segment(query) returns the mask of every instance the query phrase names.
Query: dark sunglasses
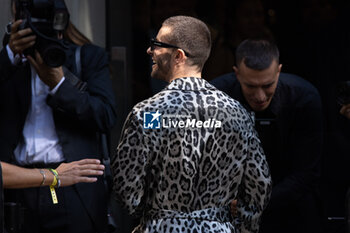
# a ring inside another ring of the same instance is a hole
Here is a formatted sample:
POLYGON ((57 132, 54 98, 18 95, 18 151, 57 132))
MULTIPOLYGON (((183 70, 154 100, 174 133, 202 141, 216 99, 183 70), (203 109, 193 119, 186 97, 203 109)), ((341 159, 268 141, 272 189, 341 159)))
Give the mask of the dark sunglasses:
MULTIPOLYGON (((181 49, 177 46, 161 42, 156 40, 157 39, 152 38, 150 41, 150 47, 152 52, 154 50, 156 46, 159 47, 168 48, 172 48, 181 49)), ((190 54, 186 52, 186 51, 182 49, 184 52, 187 57, 190 57, 190 54)))

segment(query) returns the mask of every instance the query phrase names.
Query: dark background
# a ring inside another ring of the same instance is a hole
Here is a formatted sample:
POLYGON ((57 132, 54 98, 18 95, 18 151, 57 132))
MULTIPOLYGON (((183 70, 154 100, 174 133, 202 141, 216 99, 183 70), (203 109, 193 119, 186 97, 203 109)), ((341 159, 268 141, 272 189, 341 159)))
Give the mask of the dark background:
MULTIPOLYGON (((106 0, 107 18, 107 49, 111 52, 114 86, 117 96, 119 117, 118 124, 114 133, 112 147, 117 142, 122 124, 127 114, 133 105, 142 100, 149 97, 161 89, 164 83, 150 79, 150 59, 146 53, 150 38, 155 36, 163 19, 173 15, 191 15, 199 18, 206 22, 211 29, 213 40, 213 50, 203 72, 203 78, 210 80, 224 73, 231 72, 234 61, 233 53, 237 45, 246 38, 264 38, 273 39, 279 47, 281 56, 279 61, 283 64, 282 71, 298 75, 314 84, 319 91, 322 98, 324 111, 325 137, 323 160, 322 193, 324 212, 324 226, 325 232, 345 232, 345 195, 350 182, 349 156, 350 134, 350 121, 339 114, 340 105, 336 104, 335 85, 341 81, 350 80, 350 0, 242 0, 238 1, 230 0, 201 1, 193 0, 146 0, 118 1, 106 0)), ((132 228, 132 222, 124 216, 119 216, 118 225, 127 232, 132 228)))
MULTIPOLYGON (((274 40, 280 49, 280 61, 283 65, 282 71, 298 75, 314 84, 320 93, 323 103, 325 134, 323 153, 322 196, 325 233, 345 232, 345 193, 350 184, 350 155, 349 151, 350 143, 350 121, 339 114, 340 105, 336 104, 335 86, 342 81, 350 80, 350 0, 192 0, 105 0, 106 8, 106 48, 110 55, 113 85, 118 105, 118 121, 111 138, 111 149, 117 145, 122 125, 128 113, 134 104, 151 96, 162 88, 166 84, 150 78, 150 59, 146 52, 151 37, 155 37, 162 21, 172 15, 188 15, 197 17, 207 23, 212 33, 213 48, 209 59, 204 68, 203 78, 210 80, 224 73, 231 72, 234 61, 234 50, 241 41, 247 38, 266 38, 274 40)), ((118 232, 130 232, 136 222, 125 214, 115 210, 117 216, 118 232)), ((8 0, 0 0, 2 6, 8 0)))

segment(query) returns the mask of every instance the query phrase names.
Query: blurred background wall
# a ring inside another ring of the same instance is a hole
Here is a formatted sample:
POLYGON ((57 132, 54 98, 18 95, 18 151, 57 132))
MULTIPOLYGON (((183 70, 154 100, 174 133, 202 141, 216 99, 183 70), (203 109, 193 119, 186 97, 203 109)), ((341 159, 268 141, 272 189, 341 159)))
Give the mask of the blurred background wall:
MULTIPOLYGON (((70 13, 70 17, 73 24, 91 40, 96 44, 100 46, 105 47, 106 36, 106 32, 105 1, 89 0, 67 0, 66 4, 69 9, 70 13)), ((0 32, 0 37, 2 38, 5 31, 4 30, 5 25, 11 20, 10 7, 10 0, 0 0, 0 23, 1 27, 0 32)))

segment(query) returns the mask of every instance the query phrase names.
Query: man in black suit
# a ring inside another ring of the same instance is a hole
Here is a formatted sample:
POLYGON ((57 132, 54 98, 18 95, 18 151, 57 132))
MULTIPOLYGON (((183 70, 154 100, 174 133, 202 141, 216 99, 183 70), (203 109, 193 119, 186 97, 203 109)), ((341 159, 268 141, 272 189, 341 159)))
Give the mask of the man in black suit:
POLYGON ((230 73, 214 79, 211 83, 215 86, 243 104, 247 110, 255 114, 255 124, 270 168, 273 185, 273 189, 270 203, 263 214, 260 232, 279 233, 314 233, 321 232, 321 211, 319 203, 318 183, 320 176, 320 165, 322 141, 322 114, 320 97, 317 90, 309 83, 297 76, 280 72, 282 67, 279 63, 279 50, 274 44, 264 40, 245 40, 238 47, 236 51, 236 64, 233 68, 236 74, 230 73))
MULTIPOLYGON (((98 135, 102 132, 108 132, 114 124, 116 117, 114 96, 109 75, 108 60, 105 52, 101 48, 88 44, 82 46, 80 56, 76 56, 77 46, 71 43, 66 53, 66 61, 63 66, 55 67, 48 66, 38 52, 27 56, 23 55, 25 50, 38 43, 38 33, 32 34, 32 28, 18 29, 23 20, 17 20, 12 25, 9 41, 0 53, 0 157, 2 161, 13 163, 25 167, 45 168, 49 167, 54 168, 63 162, 69 162, 87 158, 94 158, 101 159, 98 135), (76 61, 80 59, 81 64, 81 72, 77 72, 80 67, 76 61), (80 78, 72 78, 74 74, 80 78)), ((45 187, 17 190, 5 194, 5 200, 20 202, 26 208, 24 232, 105 232, 107 217, 107 204, 105 187, 102 178, 95 183, 89 184, 77 184, 73 186, 56 189, 58 203, 54 205, 49 188, 45 187)), ((57 38, 61 40, 64 31, 56 31, 57 38)), ((71 38, 65 38, 71 41, 76 41, 71 38)), ((19 0, 14 2, 19 5, 19 0)))

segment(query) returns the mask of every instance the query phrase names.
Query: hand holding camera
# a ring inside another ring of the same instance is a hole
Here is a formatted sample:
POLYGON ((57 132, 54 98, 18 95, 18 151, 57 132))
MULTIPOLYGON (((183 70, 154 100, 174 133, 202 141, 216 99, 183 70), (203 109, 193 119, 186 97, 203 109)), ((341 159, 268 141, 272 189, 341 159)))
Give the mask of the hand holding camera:
POLYGON ((340 114, 341 114, 348 118, 349 120, 350 118, 350 104, 346 104, 348 105, 343 105, 340 110, 340 114))
POLYGON ((50 87, 51 90, 60 82, 64 75, 63 72, 62 66, 58 67, 51 67, 46 64, 43 60, 41 56, 38 51, 35 50, 35 59, 29 55, 27 57, 28 60, 35 69, 39 77, 46 85, 50 87))
POLYGON ((18 30, 20 25, 22 24, 23 20, 17 20, 12 24, 10 37, 9 42, 9 46, 12 51, 15 55, 18 54, 22 55, 24 51, 25 50, 29 48, 34 46, 36 38, 36 36, 32 35, 32 31, 31 28, 27 28, 20 30, 18 30))
MULTIPOLYGON (((31 28, 19 29, 23 22, 21 19, 16 21, 12 24, 11 33, 9 41, 9 46, 14 55, 18 54, 23 55, 25 50, 33 47, 36 42, 36 35, 33 35, 31 28)), ((33 58, 30 54, 27 56, 28 60, 33 66, 37 72, 41 80, 52 89, 59 83, 63 76, 63 71, 61 66, 57 67, 51 67, 44 63, 42 58, 40 54, 35 50, 34 54, 36 58, 33 58)))
POLYGON ((24 54, 25 56, 29 55, 36 58, 35 50, 39 52, 42 59, 49 67, 59 67, 63 65, 66 59, 66 49, 68 49, 68 45, 62 40, 62 34, 67 27, 69 22, 69 15, 68 10, 63 0, 17 0, 15 3, 15 17, 16 21, 12 24, 9 45, 14 54, 24 54))

